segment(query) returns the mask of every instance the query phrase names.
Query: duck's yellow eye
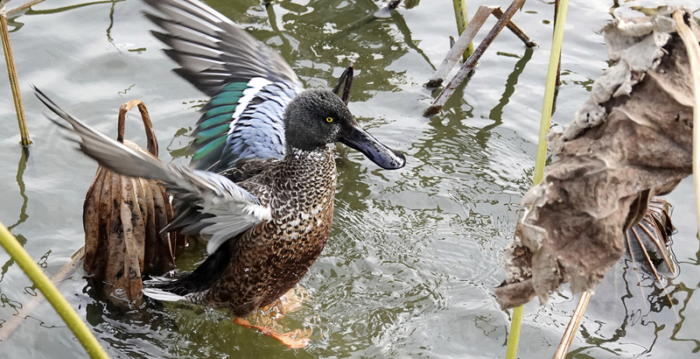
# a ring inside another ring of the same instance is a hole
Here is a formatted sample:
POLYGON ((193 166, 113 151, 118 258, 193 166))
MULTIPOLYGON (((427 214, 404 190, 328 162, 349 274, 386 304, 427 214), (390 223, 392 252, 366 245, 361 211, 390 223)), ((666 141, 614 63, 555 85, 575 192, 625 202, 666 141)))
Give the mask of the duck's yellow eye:
POLYGON ((335 120, 331 117, 327 117, 326 120, 329 124, 330 123, 334 121, 335 120))

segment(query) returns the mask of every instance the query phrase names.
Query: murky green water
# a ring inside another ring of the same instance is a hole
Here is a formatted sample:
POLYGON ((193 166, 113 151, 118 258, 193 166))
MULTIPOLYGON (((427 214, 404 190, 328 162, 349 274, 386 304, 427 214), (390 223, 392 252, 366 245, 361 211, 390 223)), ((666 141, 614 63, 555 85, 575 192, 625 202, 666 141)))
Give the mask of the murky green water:
MULTIPOLYGON (((364 126, 385 143, 408 153, 408 165, 401 171, 385 172, 354 151, 338 148, 339 181, 333 230, 325 251, 302 282, 313 299, 285 319, 288 325, 313 329, 313 343, 304 350, 286 350, 274 340, 234 325, 226 313, 199 307, 151 305, 145 310, 122 313, 90 298, 80 271, 61 284, 60 289, 87 322, 113 358, 364 357, 503 358, 511 316, 497 306, 492 290, 503 278, 501 251, 513 233, 519 199, 530 187, 552 23, 553 4, 529 0, 514 19, 541 46, 531 51, 505 30, 488 50, 467 86, 459 90, 440 115, 427 119, 420 115, 434 96, 422 87, 448 50, 448 37, 456 32, 450 0, 407 0, 391 16, 344 33, 348 26, 385 3, 371 0, 282 0, 265 7, 257 0, 208 0, 209 4, 283 54, 308 88, 330 87, 350 60, 357 68, 350 108, 364 126)), ((12 38, 33 144, 29 159, 22 159, 10 91, 3 74, 0 84, 0 204, 0 219, 50 275, 56 272, 83 243, 81 212, 83 199, 97 165, 73 149, 42 114, 46 111, 30 93, 29 83, 40 87, 65 108, 105 133, 115 134, 118 105, 135 98, 147 102, 165 161, 180 156, 205 96, 170 71, 175 65, 159 50, 163 46, 147 32, 155 28, 141 15, 144 5, 138 1, 108 1, 50 0, 11 20, 12 38)), ((700 254, 694 217, 691 182, 685 180, 668 199, 676 206, 673 218, 679 232, 673 239, 682 274, 667 286, 674 307, 670 307, 661 290, 646 279, 641 287, 630 281, 623 263, 610 273, 593 298, 572 348, 575 358, 694 357, 700 349, 700 301, 691 298, 700 278, 700 254)), ((554 123, 566 124, 587 95, 587 87, 609 65, 598 29, 608 20, 611 1, 574 1, 570 6, 562 58, 563 84, 558 94, 554 123)), ((6 343, 0 343, 0 358, 68 358, 87 356, 49 304, 40 305, 6 343)), ((562 288, 547 306, 527 304, 519 353, 521 358, 551 357, 578 299, 562 288)), ((0 326, 35 295, 35 288, 5 252, 0 250, 0 326)), ((137 115, 131 115, 126 137, 145 143, 137 115)), ((632 6, 658 6, 653 1, 630 1, 616 12, 633 16, 632 6)), ((490 1, 505 8, 509 1, 490 1)))

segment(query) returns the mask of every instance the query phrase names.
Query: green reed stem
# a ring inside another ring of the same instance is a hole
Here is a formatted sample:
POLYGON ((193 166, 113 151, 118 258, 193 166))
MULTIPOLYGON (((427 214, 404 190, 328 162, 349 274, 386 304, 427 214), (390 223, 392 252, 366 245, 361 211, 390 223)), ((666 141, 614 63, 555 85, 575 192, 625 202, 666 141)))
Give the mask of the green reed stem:
MULTIPOLYGON (((561 52, 566 16, 568 8, 568 0, 560 0, 555 23, 552 43, 546 80, 539 135, 534 176, 533 181, 533 186, 538 184, 543 178, 547 152, 547 143, 545 137, 549 130, 555 92, 557 72, 559 63, 559 57, 561 52)), ((514 309, 507 349, 506 359, 515 359, 516 357, 522 319, 523 307, 522 305, 514 309)))
POLYGON ((10 43, 9 32, 4 7, 0 9, 0 36, 6 61, 9 79, 12 92, 19 125, 22 146, 26 147, 31 144, 26 123, 26 119, 20 93, 16 69, 10 43))
POLYGON ((513 314, 508 341, 507 351, 506 355, 506 359, 514 359, 516 358, 519 339, 522 320, 523 310, 523 304, 513 309, 513 314))
MULTIPOLYGON (((459 35, 461 35, 469 24, 469 20, 468 15, 466 4, 466 0, 453 0, 454 9, 458 30, 459 35)), ((474 51, 474 47, 473 42, 470 42, 466 50, 463 55, 465 62, 474 51)))
POLYGON ((40 290, 73 332, 92 359, 109 359, 106 353, 92 333, 74 310, 36 263, 32 259, 17 240, 1 222, 0 224, 0 244, 16 262, 32 281, 36 287, 40 290))
POLYGON ((568 0, 560 0, 560 2, 555 25, 551 51, 549 61, 542 111, 536 159, 535 173, 533 180, 533 185, 537 185, 543 178, 544 168, 546 160, 547 150, 547 143, 545 137, 550 127, 550 121, 552 113, 556 83, 556 79, 562 45, 565 24, 568 7, 568 0))

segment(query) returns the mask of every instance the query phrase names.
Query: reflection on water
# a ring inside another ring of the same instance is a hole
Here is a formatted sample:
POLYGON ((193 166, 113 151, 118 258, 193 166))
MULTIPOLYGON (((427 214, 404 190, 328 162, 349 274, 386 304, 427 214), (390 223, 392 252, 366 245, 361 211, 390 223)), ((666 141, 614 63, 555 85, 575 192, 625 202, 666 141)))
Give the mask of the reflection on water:
MULTIPOLYGON (((29 154, 29 148, 23 148, 19 151, 20 155, 19 165, 17 166, 16 179, 19 194, 23 199, 19 214, 18 220, 13 224, 7 227, 11 233, 18 226, 23 223, 28 219, 27 208, 28 198, 26 194, 26 187, 23 178, 24 171, 26 170, 26 165, 29 154)), ((10 266, 14 265, 14 260, 10 259, 2 266, 2 270, 0 272, 0 283, 1 283, 10 266)), ((27 240, 21 233, 13 233, 16 238, 21 245, 26 244, 27 240)), ((5 294, 1 294, 4 302, 6 298, 5 294)))
POLYGON ((257 38, 279 51, 295 70, 306 87, 327 87, 334 82, 350 61, 354 62, 356 71, 353 86, 352 101, 367 101, 375 91, 396 91, 398 83, 405 83, 405 77, 402 71, 391 70, 390 65, 405 54, 411 48, 417 48, 411 39, 409 30, 400 14, 395 11, 390 19, 378 19, 360 26, 352 25, 357 21, 378 10, 379 6, 372 1, 358 1, 330 0, 326 1, 312 1, 305 5, 298 5, 288 1, 268 5, 261 9, 258 1, 242 2, 230 7, 226 1, 212 1, 208 3, 243 25, 257 38), (402 43, 396 41, 396 32, 404 34, 402 43))
MULTIPOLYGON (((145 309, 122 312, 94 298, 80 270, 59 287, 94 330, 112 357, 152 358, 269 357, 433 357, 503 357, 511 317, 498 307, 491 289, 503 279, 501 250, 513 233, 520 197, 530 188, 551 26, 552 3, 527 2, 515 19, 542 47, 530 50, 510 33, 502 33, 487 52, 467 84, 461 86, 439 115, 427 119, 420 116, 435 95, 422 87, 448 50, 448 36, 456 33, 451 3, 407 0, 390 17, 359 23, 388 2, 377 0, 208 0, 209 4, 284 56, 308 88, 330 87, 351 60, 356 68, 350 107, 362 124, 379 139, 408 153, 407 168, 393 172, 381 171, 358 153, 337 145, 338 186, 334 224, 326 249, 301 283, 312 296, 300 311, 287 315, 283 324, 293 328, 311 328, 313 342, 308 349, 292 351, 255 332, 235 326, 226 312, 192 305, 148 302, 145 309)), ((155 28, 140 15, 145 6, 137 1, 106 1, 54 0, 36 6, 11 20, 13 42, 20 79, 50 90, 80 118, 110 134, 119 104, 136 97, 147 102, 166 161, 183 157, 204 96, 169 71, 176 65, 158 50, 163 46, 147 33, 155 28)), ((610 272, 591 301, 569 358, 658 357, 690 357, 700 350, 699 301, 692 296, 700 277, 700 255, 692 211, 691 185, 684 182, 669 200, 677 207, 673 222, 680 228, 674 239, 682 275, 661 286, 622 262, 610 272)), ((22 154, 13 127, 0 133, 0 160, 18 171, 0 171, 0 221, 7 224, 33 257, 52 274, 83 244, 81 204, 97 166, 74 150, 41 115, 44 110, 30 95, 24 97, 34 144, 31 159, 22 154)), ((608 18, 609 1, 573 2, 564 46, 563 67, 555 120, 565 125, 588 92, 592 80, 609 65, 597 31, 608 18)), ((0 349, 0 358, 47 358, 60 351, 82 356, 83 352, 51 308, 44 303, 0 349)), ((551 305, 527 304, 520 348, 521 358, 548 358, 558 342, 578 299, 565 289, 554 294, 551 305)), ((35 290, 7 254, 0 252, 0 326, 31 298, 35 290)), ((179 261, 181 270, 191 270, 204 256, 195 250, 179 261)), ((13 118, 10 96, 0 96, 0 118, 13 118)), ((492 2, 505 8, 510 2, 501 0, 492 2)), ((630 11, 626 2, 618 11, 630 11)))
MULTIPOLYGON (((23 178, 24 171, 26 170, 27 162, 29 155, 29 148, 22 148, 20 152, 20 159, 17 167, 16 178, 16 182, 18 186, 19 195, 21 196, 23 200, 22 205, 20 209, 19 218, 15 223, 7 227, 11 232, 15 227, 25 222, 28 218, 26 211, 27 209, 28 198, 26 194, 26 187, 23 178)), ((26 239, 18 239, 22 245, 26 243, 26 239)))
MULTIPOLYGON (((668 283, 659 283, 651 276, 634 270, 634 265, 628 258, 617 263, 598 287, 587 309, 579 332, 580 336, 574 341, 574 345, 566 358, 593 358, 618 356, 623 352, 625 357, 638 357, 653 352, 661 336, 669 336, 662 330, 671 328, 677 321, 675 313, 681 307, 677 301, 669 302, 666 292, 675 286, 668 283)), ((554 327, 548 318, 542 315, 541 323, 554 327)), ((670 347, 655 351, 663 353, 674 349, 670 347)), ((558 307, 570 307, 565 303, 559 303, 558 307)), ((542 314, 552 314, 543 309, 542 314)), ((670 297, 675 298, 674 294, 670 291, 670 297)), ((578 294, 574 302, 578 300, 578 294)))
MULTIPOLYGON (((29 16, 34 15, 42 15, 53 14, 72 10, 87 6, 103 4, 110 3, 113 5, 117 2, 121 2, 126 0, 110 0, 106 1, 100 1, 80 3, 75 5, 42 10, 34 10, 30 8, 25 11, 21 12, 21 15, 29 16)), ((18 31, 24 24, 24 23, 18 21, 19 17, 14 14, 8 19, 8 27, 10 28, 10 32, 18 31)), ((110 22, 110 26, 106 32, 109 39, 109 30, 112 24, 110 22)), ((110 11, 110 20, 112 15, 110 11)))

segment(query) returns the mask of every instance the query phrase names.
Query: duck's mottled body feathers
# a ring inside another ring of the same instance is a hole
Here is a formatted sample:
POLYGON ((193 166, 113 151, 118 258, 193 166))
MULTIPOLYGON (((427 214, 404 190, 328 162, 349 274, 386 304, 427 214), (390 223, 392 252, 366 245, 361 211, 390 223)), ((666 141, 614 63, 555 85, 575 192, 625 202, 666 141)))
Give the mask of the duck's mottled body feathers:
POLYGON ((293 287, 305 274, 321 252, 329 235, 333 216, 336 175, 334 157, 329 148, 320 151, 308 152, 295 150, 282 161, 274 163, 258 175, 238 184, 260 199, 261 203, 272 208, 272 220, 262 222, 223 245, 196 270, 174 282, 152 283, 155 287, 178 295, 170 296, 163 293, 161 297, 151 289, 147 294, 161 300, 185 300, 220 307, 228 307, 234 315, 243 316, 256 308, 270 304, 293 287), (229 251, 226 255, 218 252, 229 251))
POLYGON ((332 221, 336 183, 336 173, 334 157, 329 148, 311 154, 299 151, 298 156, 291 155, 268 171, 240 185, 255 193, 273 209, 272 220, 260 223, 232 242, 231 261, 211 288, 201 296, 202 301, 218 306, 229 307, 235 315, 242 316, 259 307, 270 304, 293 287, 305 274, 320 254, 329 235, 332 221))

